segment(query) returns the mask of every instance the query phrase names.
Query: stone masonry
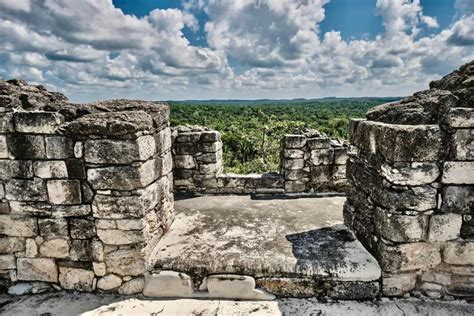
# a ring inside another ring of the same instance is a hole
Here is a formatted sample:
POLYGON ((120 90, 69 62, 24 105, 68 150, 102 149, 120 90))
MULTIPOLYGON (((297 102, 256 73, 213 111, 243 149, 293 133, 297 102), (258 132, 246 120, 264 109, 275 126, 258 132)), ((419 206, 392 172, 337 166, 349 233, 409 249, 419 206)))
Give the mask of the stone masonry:
POLYGON ((419 292, 434 297, 472 297, 474 293, 474 87, 474 61, 447 76, 430 84, 430 90, 419 92, 401 101, 376 107, 367 113, 368 120, 352 120, 350 126, 351 149, 347 169, 348 178, 351 185, 344 210, 345 222, 356 234, 369 251, 376 257, 383 271, 383 294, 387 296, 399 296, 411 292, 419 292))
POLYGON ((171 224, 173 213, 171 139, 169 125, 169 109, 167 105, 138 101, 117 100, 85 105, 71 105, 65 96, 47 91, 42 86, 30 86, 20 80, 0 81, 0 280, 2 287, 9 286, 11 294, 21 292, 30 287, 45 289, 53 287, 81 291, 113 291, 128 295, 142 291, 149 252, 171 224))
POLYGON ((285 192, 289 193, 304 192, 339 191, 344 191, 347 185, 346 172, 347 151, 348 147, 346 143, 336 139, 332 139, 317 131, 313 130, 307 130, 291 135, 285 135, 282 140, 281 161, 281 173, 285 180, 285 192))
POLYGON ((222 150, 223 146, 220 133, 201 126, 181 126, 173 128, 173 155, 175 188, 175 192, 218 194, 276 194, 333 191, 343 191, 348 183, 345 176, 347 155, 347 144, 335 139, 331 139, 325 135, 313 130, 307 130, 294 135, 287 135, 282 139, 281 152, 281 173, 251 174, 247 175, 224 173, 223 158, 222 150))

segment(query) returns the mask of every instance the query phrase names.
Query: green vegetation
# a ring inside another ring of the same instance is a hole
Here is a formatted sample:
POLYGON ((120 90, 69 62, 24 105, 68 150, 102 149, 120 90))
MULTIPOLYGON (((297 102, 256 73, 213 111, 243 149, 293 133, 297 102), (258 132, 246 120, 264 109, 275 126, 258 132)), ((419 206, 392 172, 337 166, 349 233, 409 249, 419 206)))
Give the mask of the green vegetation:
POLYGON ((171 109, 171 125, 203 125, 221 132, 224 145, 224 158, 226 172, 245 173, 258 173, 272 171, 278 171, 280 139, 286 134, 291 133, 297 128, 313 128, 325 133, 331 137, 346 138, 348 121, 351 117, 364 117, 365 112, 370 108, 383 103, 395 100, 395 98, 360 98, 342 99, 330 98, 332 99, 302 100, 216 101, 170 101, 171 109))

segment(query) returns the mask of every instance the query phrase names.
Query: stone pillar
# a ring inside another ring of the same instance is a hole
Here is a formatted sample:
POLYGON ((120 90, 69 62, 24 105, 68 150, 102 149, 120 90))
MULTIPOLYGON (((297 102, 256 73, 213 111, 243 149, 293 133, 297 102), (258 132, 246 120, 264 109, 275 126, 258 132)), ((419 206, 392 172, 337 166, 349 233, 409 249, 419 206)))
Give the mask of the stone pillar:
POLYGON ((281 162, 280 160, 281 173, 285 180, 285 193, 310 192, 333 191, 343 191, 347 184, 346 175, 347 145, 335 139, 331 139, 325 135, 316 131, 311 131, 301 134, 285 135, 281 144, 281 162))

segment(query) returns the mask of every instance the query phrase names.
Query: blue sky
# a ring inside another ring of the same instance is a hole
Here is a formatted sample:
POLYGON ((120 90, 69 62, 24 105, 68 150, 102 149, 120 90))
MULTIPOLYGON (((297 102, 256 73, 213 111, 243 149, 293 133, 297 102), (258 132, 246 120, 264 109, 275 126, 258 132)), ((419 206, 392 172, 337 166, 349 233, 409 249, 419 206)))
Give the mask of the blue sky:
POLYGON ((66 93, 74 101, 89 101, 117 97, 148 99, 273 98, 308 98, 330 96, 383 96, 406 95, 427 87, 429 81, 448 73, 474 58, 474 0, 166 0, 49 0, 2 0, 0 6, 0 78, 20 77, 66 93))

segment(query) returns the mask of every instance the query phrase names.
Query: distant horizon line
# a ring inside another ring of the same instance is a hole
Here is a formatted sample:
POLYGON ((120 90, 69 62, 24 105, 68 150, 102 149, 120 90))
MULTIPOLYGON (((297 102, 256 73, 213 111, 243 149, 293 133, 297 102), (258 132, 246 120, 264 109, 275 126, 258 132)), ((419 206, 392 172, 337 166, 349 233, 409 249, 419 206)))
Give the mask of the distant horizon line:
POLYGON ((268 98, 250 99, 183 99, 165 100, 162 101, 166 102, 220 102, 224 101, 231 102, 238 102, 261 101, 306 101, 323 100, 346 99, 401 99, 407 96, 375 96, 353 97, 342 97, 328 96, 330 97, 312 98, 282 98, 272 99, 268 98))

